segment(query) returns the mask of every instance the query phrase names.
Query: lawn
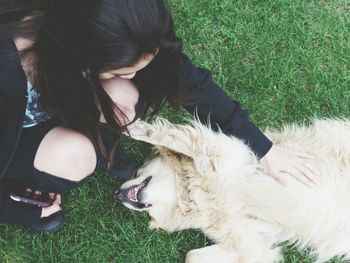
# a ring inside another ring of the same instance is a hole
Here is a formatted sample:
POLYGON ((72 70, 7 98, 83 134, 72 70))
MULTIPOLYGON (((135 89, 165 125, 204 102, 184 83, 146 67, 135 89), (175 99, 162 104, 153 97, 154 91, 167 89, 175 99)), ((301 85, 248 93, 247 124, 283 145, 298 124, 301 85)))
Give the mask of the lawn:
MULTIPOLYGON (((211 69, 216 82, 234 99, 240 101, 244 108, 249 109, 251 118, 262 129, 268 126, 278 127, 287 122, 307 122, 312 117, 350 117, 350 0, 342 0, 313 1, 307 0, 172 0, 171 4, 178 34, 184 41, 184 49, 197 65, 211 69)), ((73 262, 172 263, 183 262, 186 252, 194 248, 205 246, 208 242, 202 234, 192 230, 169 234, 162 231, 148 231, 148 216, 130 211, 114 201, 113 192, 120 185, 117 181, 104 174, 96 174, 96 179, 64 196, 65 225, 61 231, 52 235, 34 234, 17 227, 0 225, 0 262, 46 262, 73 262)), ((146 157, 150 149, 149 145, 125 140, 124 145, 133 156, 140 162, 146 157)), ((290 247, 285 249, 285 263, 312 262, 307 252, 300 253, 290 247)), ((187 113, 166 108, 161 114, 173 121, 179 122, 187 113)), ((342 260, 332 260, 338 263, 342 260)))

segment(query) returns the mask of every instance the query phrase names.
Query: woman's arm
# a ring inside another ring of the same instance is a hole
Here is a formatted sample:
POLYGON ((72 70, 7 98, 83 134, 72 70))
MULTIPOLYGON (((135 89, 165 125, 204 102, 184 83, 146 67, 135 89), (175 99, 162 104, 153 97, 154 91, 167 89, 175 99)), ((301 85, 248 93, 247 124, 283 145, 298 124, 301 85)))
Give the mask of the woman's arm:
POLYGON ((270 149, 272 145, 271 141, 249 120, 247 112, 241 108, 238 102, 234 101, 227 96, 220 87, 213 82, 210 72, 208 70, 195 67, 189 58, 183 53, 179 70, 180 77, 185 89, 189 92, 194 101, 191 105, 185 105, 186 108, 192 113, 198 112, 198 116, 202 122, 207 122, 208 116, 213 128, 217 123, 224 133, 235 136, 244 140, 249 145, 259 158, 263 157, 270 149))
POLYGON ((282 184, 286 183, 284 177, 286 173, 292 176, 306 185, 313 185, 316 176, 320 173, 313 167, 312 161, 313 157, 306 154, 292 151, 288 149, 272 145, 272 142, 249 120, 247 112, 241 108, 238 102, 233 101, 214 83, 208 70, 195 67, 187 56, 183 54, 179 71, 182 82, 185 88, 194 99, 194 103, 185 107, 192 113, 198 112, 199 119, 204 122, 209 118, 211 124, 218 124, 222 131, 229 135, 233 135, 245 141, 255 153, 261 159, 261 163, 268 173, 282 184))

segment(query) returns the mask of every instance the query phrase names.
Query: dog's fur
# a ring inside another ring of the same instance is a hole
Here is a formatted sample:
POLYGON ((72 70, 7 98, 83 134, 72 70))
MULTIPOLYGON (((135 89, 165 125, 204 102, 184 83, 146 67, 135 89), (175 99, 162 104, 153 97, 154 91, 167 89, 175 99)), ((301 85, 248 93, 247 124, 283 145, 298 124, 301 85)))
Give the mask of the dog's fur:
POLYGON ((151 125, 140 120, 131 126, 130 134, 133 138, 157 145, 155 155, 138 172, 138 177, 122 185, 121 190, 130 190, 134 186, 140 185, 147 177, 152 176, 147 186, 143 187, 138 194, 138 202, 146 204, 146 208, 138 209, 130 202, 123 202, 129 208, 147 211, 152 218, 151 227, 161 228, 168 231, 173 231, 191 228, 201 229, 216 245, 191 251, 187 254, 186 262, 230 262, 253 263, 263 262, 270 263, 282 260, 281 252, 278 244, 285 241, 294 243, 300 248, 309 247, 317 258, 317 262, 323 262, 335 256, 342 256, 346 259, 350 259, 350 121, 345 119, 327 120, 315 120, 312 125, 306 126, 291 125, 286 127, 281 131, 266 131, 267 136, 276 144, 299 151, 315 155, 314 164, 321 174, 316 179, 316 185, 309 187, 286 175, 287 183, 284 187, 267 175, 259 164, 258 160, 249 147, 237 138, 227 136, 220 132, 215 132, 195 121, 190 125, 175 125, 163 120, 157 120, 151 125))

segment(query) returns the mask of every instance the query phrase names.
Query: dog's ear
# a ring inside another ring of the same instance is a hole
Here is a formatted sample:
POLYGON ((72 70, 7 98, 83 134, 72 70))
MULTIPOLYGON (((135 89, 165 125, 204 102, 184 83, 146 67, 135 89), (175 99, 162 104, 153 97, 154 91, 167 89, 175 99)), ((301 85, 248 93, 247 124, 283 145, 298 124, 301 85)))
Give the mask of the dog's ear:
POLYGON ((194 212, 192 203, 193 203, 192 201, 188 201, 188 199, 182 199, 178 202, 178 206, 177 208, 178 210, 182 216, 187 216, 194 212))
POLYGON ((193 165, 193 160, 189 157, 180 153, 176 152, 165 147, 156 147, 159 154, 166 162, 168 164, 178 173, 182 173, 183 171, 184 166, 188 166, 189 163, 192 167, 193 165))
POLYGON ((155 147, 154 147, 158 153, 162 156, 166 158, 168 155, 170 158, 174 158, 174 157, 179 160, 182 160, 180 159, 186 156, 182 154, 170 149, 166 147, 161 146, 157 146, 155 147))
MULTIPOLYGON (((193 158, 175 151, 166 147, 158 146, 153 148, 158 157, 160 155, 163 159, 179 173, 184 173, 183 170, 196 170, 197 174, 206 175, 215 174, 217 170, 217 164, 216 160, 215 149, 209 149, 205 152, 200 152, 196 153, 196 159, 194 160, 193 158)), ((188 172, 189 175, 192 174, 188 172)))
POLYGON ((193 163, 189 166, 191 167, 185 165, 181 166, 182 170, 178 173, 176 177, 177 193, 177 207, 178 213, 182 215, 183 216, 187 216, 196 211, 197 211, 196 206, 191 196, 191 189, 192 185, 191 181, 195 180, 194 175, 195 177, 195 172, 194 168, 193 163))
POLYGON ((160 155, 160 148, 163 148, 161 147, 153 147, 151 151, 151 158, 152 158, 156 157, 160 155))

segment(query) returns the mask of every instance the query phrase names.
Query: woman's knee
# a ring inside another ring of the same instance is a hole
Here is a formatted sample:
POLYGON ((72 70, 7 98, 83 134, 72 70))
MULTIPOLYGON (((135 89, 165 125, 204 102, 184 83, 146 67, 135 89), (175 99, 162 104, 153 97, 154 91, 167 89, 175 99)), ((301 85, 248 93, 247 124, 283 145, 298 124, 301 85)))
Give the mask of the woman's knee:
POLYGON ((37 169, 62 178, 74 181, 79 181, 94 172, 96 165, 96 155, 94 147, 90 140, 85 136, 75 131, 62 127, 58 127, 51 130, 44 138, 39 147, 34 160, 34 167, 37 169))
MULTIPOLYGON (((139 98, 139 92, 136 86, 130 80, 117 77, 113 78, 114 79, 100 80, 103 87, 112 100, 118 107, 122 112, 121 114, 117 109, 116 111, 116 115, 123 125, 125 125, 132 121, 136 115, 135 108, 139 98)), ((102 123, 106 121, 102 115, 101 119, 102 123)))

